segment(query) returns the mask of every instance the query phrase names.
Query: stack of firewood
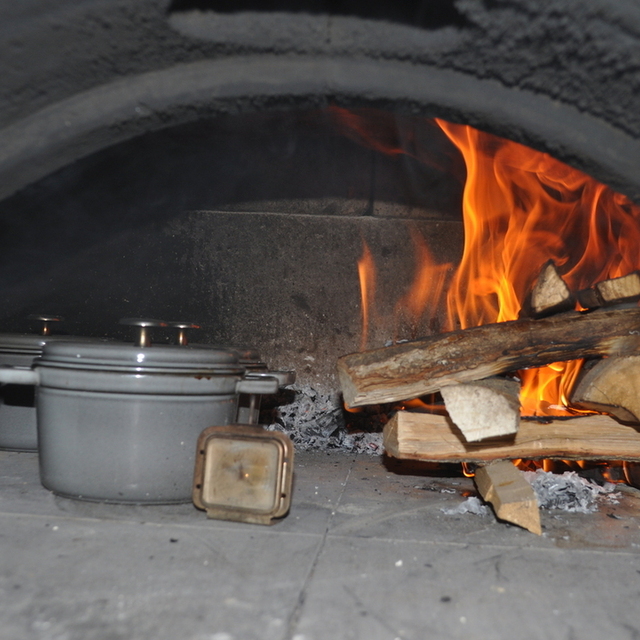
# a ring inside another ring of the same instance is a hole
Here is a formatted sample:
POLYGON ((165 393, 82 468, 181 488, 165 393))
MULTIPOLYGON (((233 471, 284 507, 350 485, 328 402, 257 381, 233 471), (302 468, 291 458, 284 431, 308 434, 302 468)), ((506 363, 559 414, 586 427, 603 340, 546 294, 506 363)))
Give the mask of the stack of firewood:
MULTIPOLYGON (((513 459, 618 460, 640 460, 640 319, 640 272, 598 283, 590 289, 572 293, 560 276, 553 262, 545 264, 523 307, 520 320, 480 326, 341 357, 337 365, 345 402, 349 407, 399 402, 439 391, 444 399, 447 415, 398 411, 384 428, 385 451, 396 458, 438 462, 464 462, 485 465, 475 480, 484 496, 493 494, 513 465, 488 464, 513 459), (581 358, 588 359, 571 398, 571 406, 607 414, 538 422, 520 419, 519 382, 504 375, 517 370, 581 358)), ((497 496, 494 504, 507 498, 497 496)))

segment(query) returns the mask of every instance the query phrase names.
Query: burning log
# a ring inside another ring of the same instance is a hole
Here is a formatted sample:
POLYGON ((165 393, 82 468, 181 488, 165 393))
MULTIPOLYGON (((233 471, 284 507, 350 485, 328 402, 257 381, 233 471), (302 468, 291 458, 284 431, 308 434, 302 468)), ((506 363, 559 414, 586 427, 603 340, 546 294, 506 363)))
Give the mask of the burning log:
POLYGON ((349 407, 400 401, 435 392, 448 385, 479 380, 522 368, 539 366, 565 360, 606 355, 625 355, 640 349, 640 308, 626 309, 602 309, 589 313, 569 312, 537 320, 525 319, 486 325, 425 338, 374 350, 346 355, 338 359, 338 373, 345 401, 349 407))
POLYGON ((624 276, 602 281, 598 283, 592 288, 586 289, 578 292, 577 297, 580 304, 585 308, 592 309, 604 306, 611 306, 619 303, 633 301, 640 299, 640 272, 636 271, 624 276))
POLYGON ((513 437, 486 440, 481 443, 467 443, 456 426, 446 416, 398 411, 385 426, 383 435, 384 446, 387 454, 399 459, 410 459, 428 462, 454 462, 487 463, 492 461, 524 458, 528 459, 615 460, 640 461, 640 434, 633 426, 622 425, 608 416, 596 415, 541 423, 533 421, 521 420, 517 434, 513 437))
POLYGON ((519 396, 520 386, 518 382, 500 378, 492 378, 475 382, 453 385, 442 388, 441 393, 445 402, 446 408, 454 424, 460 429, 467 441, 471 442, 493 437, 517 433, 520 420, 520 407, 519 396))
POLYGON ((553 261, 549 260, 542 268, 536 281, 524 303, 521 317, 529 317, 538 318, 566 311, 572 310, 575 306, 575 299, 568 287, 560 275, 553 261))
POLYGON ((640 296, 640 272, 636 271, 624 276, 603 281, 596 284, 595 288, 598 295, 604 305, 610 305, 622 302, 637 300, 640 296))
POLYGON ((581 307, 588 309, 596 309, 603 306, 601 301, 597 293, 595 288, 588 288, 577 292, 576 297, 581 307))
POLYGON ((504 460, 493 462, 487 466, 479 467, 476 471, 474 479, 477 488, 484 500, 492 504, 497 518, 518 525, 538 535, 542 534, 538 502, 534 490, 521 473, 511 462, 504 460))
POLYGON ((640 423, 640 356, 629 356, 606 359, 598 362, 581 377, 571 397, 571 404, 579 408, 583 408, 610 414, 625 422, 640 423))

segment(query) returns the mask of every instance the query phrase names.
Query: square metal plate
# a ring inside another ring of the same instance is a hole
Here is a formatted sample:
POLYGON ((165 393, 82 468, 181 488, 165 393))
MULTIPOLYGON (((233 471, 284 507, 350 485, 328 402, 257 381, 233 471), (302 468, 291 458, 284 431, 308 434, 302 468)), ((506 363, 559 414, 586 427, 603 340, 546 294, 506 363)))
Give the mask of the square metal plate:
POLYGON ((283 517, 290 508, 293 470, 293 446, 291 440, 283 433, 266 431, 258 426, 234 424, 210 427, 201 432, 198 442, 193 488, 193 501, 196 507, 206 510, 208 517, 212 518, 260 524, 272 524, 275 519, 283 517))

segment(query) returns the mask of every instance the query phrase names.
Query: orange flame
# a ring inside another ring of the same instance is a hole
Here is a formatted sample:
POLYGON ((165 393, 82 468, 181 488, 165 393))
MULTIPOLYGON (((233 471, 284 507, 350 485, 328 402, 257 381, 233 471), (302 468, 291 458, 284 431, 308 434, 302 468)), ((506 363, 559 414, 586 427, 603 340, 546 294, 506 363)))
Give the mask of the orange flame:
MULTIPOLYGON (((433 259, 423 239, 414 231, 412 238, 418 265, 412 288, 396 305, 396 321, 408 317, 413 331, 425 317, 434 319, 443 299, 446 307, 446 331, 517 319, 524 299, 543 265, 552 258, 572 292, 608 278, 618 277, 640 268, 640 208, 599 182, 545 154, 469 127, 435 119, 436 123, 462 154, 467 170, 463 199, 464 253, 455 274, 450 278, 451 265, 438 265, 433 259)), ((390 155, 408 155, 421 162, 432 163, 421 151, 414 132, 395 129, 393 114, 363 109, 354 112, 331 106, 329 112, 344 134, 373 150, 390 155)), ((523 415, 567 415, 568 398, 583 361, 573 361, 518 372, 522 383, 521 400, 523 415)), ((375 294, 375 266, 367 245, 358 266, 361 281, 363 328, 361 349, 366 348, 375 294)))
POLYGON ((408 317, 412 325, 412 338, 416 337, 419 321, 426 312, 430 314, 430 318, 435 317, 436 311, 440 305, 448 273, 452 267, 450 263, 436 264, 422 236, 414 229, 410 229, 416 260, 416 273, 412 284, 407 294, 398 300, 395 311, 397 325, 398 318, 404 315, 408 317))
POLYGON ((550 258, 562 269, 564 278, 571 290, 585 288, 600 280, 624 275, 640 266, 637 249, 640 238, 640 209, 618 194, 584 174, 542 153, 516 143, 498 138, 465 125, 457 125, 437 120, 442 129, 463 154, 467 167, 467 177, 463 198, 463 213, 465 236, 465 251, 448 297, 449 320, 453 328, 458 320, 462 327, 516 319, 523 298, 544 263, 550 258))
MULTIPOLYGON (((408 320, 411 326, 411 337, 415 338, 422 321, 426 318, 431 323, 435 322, 437 311, 442 303, 447 277, 453 266, 449 263, 436 264, 422 236, 415 229, 410 228, 416 262, 416 271, 414 280, 407 293, 396 301, 394 314, 397 331, 403 320, 408 320)), ((364 350, 367 346, 371 325, 372 315, 375 311, 376 282, 377 276, 375 262, 369 247, 363 239, 363 254, 357 263, 361 296, 362 329, 360 349, 364 350)))
POLYGON ((370 314, 375 297, 376 281, 376 273, 374 260, 370 250, 366 243, 363 240, 363 253, 358 263, 358 270, 361 294, 362 332, 360 350, 366 349, 368 339, 370 314))
MULTIPOLYGON (((435 120, 463 155, 467 168, 467 177, 463 197, 465 244, 462 260, 452 282, 447 299, 449 329, 517 319, 525 295, 545 262, 553 259, 571 290, 585 288, 601 280, 621 276, 640 267, 640 209, 626 198, 584 174, 563 164, 548 155, 469 127, 435 120)), ((565 414, 568 397, 581 365, 581 360, 520 372, 522 383, 521 400, 524 414, 565 414)))
MULTIPOLYGON (((569 397, 581 368, 583 360, 574 360, 574 361, 554 363, 545 367, 536 368, 520 371, 521 385, 520 399, 521 405, 521 414, 526 415, 551 415, 566 416, 569 397)), ((593 412, 572 410, 572 413, 591 413, 593 412)))

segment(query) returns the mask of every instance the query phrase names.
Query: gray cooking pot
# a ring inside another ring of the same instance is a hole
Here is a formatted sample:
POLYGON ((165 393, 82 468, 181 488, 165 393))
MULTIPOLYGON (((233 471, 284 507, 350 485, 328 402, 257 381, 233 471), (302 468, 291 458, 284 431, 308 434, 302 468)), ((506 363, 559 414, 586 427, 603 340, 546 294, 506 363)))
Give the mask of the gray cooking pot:
POLYGON ((276 378, 245 379, 245 370, 234 351, 195 348, 171 345, 143 347, 105 342, 101 344, 63 343, 46 344, 32 370, 0 368, 0 382, 37 385, 36 398, 41 480, 44 486, 60 495, 81 499, 125 503, 165 503, 190 501, 197 437, 207 427, 235 422, 239 393, 275 393, 279 384, 276 378))
MULTIPOLYGON (((0 385, 0 449, 19 451, 36 451, 38 446, 35 401, 35 388, 33 384, 10 383, 0 385)), ((98 341, 96 339, 62 335, 47 334, 0 334, 0 366, 10 366, 29 370, 35 361, 41 354, 45 344, 58 341, 98 341)))

